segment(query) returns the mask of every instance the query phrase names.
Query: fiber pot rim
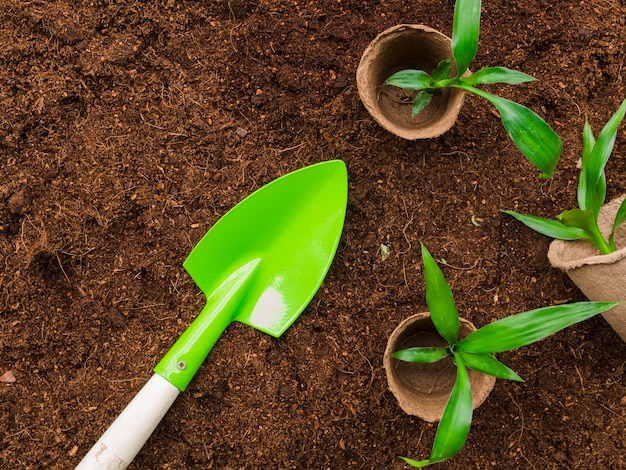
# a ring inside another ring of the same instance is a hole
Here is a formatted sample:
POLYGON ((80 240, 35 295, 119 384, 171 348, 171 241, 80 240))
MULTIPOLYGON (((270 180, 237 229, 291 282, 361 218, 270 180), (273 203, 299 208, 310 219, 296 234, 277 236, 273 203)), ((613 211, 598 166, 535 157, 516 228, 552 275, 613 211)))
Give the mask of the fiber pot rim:
POLYGON ((429 72, 436 67, 440 60, 453 57, 450 38, 439 31, 421 24, 400 24, 387 29, 376 36, 364 51, 357 69, 357 87, 361 100, 370 114, 383 128, 404 139, 411 140, 437 137, 450 129, 457 119, 466 94, 461 90, 453 88, 442 89, 442 96, 434 98, 424 110, 414 118, 411 115, 411 105, 400 104, 391 96, 381 93, 381 86, 385 79, 400 70, 410 68, 424 69, 429 72), (413 47, 414 41, 420 42, 427 38, 429 42, 427 47, 413 47))
MULTIPOLYGON (((388 340, 383 359, 389 389, 396 399, 401 409, 407 414, 419 417, 428 422, 434 422, 439 421, 443 413, 456 378, 456 368, 452 366, 446 375, 444 370, 439 370, 442 366, 442 361, 432 364, 415 364, 403 362, 392 357, 393 353, 412 344, 404 344, 420 331, 428 331, 439 337, 441 342, 447 344, 438 334, 430 318, 430 312, 420 312, 405 319, 395 328, 388 340), (406 369, 414 368, 413 373, 419 373, 424 369, 431 369, 431 374, 435 374, 435 379, 437 383, 433 382, 431 390, 438 394, 416 390, 415 384, 424 385, 421 389, 428 388, 431 384, 421 379, 417 382, 398 380, 398 365, 407 365, 406 369), (419 326, 429 325, 426 330, 420 330, 419 326), (418 326, 413 333, 411 327, 418 326)), ((478 408, 486 399, 495 385, 496 380, 494 376, 481 373, 468 368, 472 393, 473 409, 478 408)), ((468 319, 460 318, 460 337, 465 337, 477 329, 468 319)))

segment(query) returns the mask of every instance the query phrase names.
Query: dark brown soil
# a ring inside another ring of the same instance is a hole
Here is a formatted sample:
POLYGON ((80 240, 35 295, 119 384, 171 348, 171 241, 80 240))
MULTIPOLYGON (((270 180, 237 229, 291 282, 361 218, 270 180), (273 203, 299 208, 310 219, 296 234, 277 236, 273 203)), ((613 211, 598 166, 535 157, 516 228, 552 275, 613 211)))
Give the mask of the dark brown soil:
MULTIPOLYGON (((625 97, 626 4, 624 0, 566 1, 513 0, 484 3, 480 48, 473 68, 496 64, 528 72, 541 81, 512 87, 490 88, 539 112, 563 138, 564 154, 553 179, 544 181, 509 141, 493 108, 485 100, 469 97, 453 130, 434 140, 410 142, 395 138, 374 123, 359 101, 354 79, 361 53, 378 32, 397 23, 423 23, 450 35, 454 1, 267 0, 118 2, 103 0, 86 2, 1 0, 0 15, 0 376, 10 370, 0 387, 0 469, 72 468, 151 375, 151 369, 203 306, 204 299, 181 265, 201 236, 233 205, 262 185, 287 172, 319 161, 340 158, 349 166, 350 194, 345 228, 335 261, 318 295, 288 332, 277 340, 237 323, 227 330, 186 392, 182 394, 130 468, 140 469, 358 469, 404 469, 398 455, 427 458, 436 427, 403 414, 387 388, 381 358, 390 332, 406 316, 425 309, 419 241, 424 241, 450 280, 461 312, 478 326, 520 311, 584 298, 566 276, 548 265, 548 240, 498 212, 507 207, 549 217, 574 206, 580 138, 585 115, 597 132, 625 97), (390 249, 389 259, 381 259, 382 243, 390 249)), ((476 412, 470 436, 460 455, 437 468, 562 469, 626 469, 626 346, 601 318, 595 318, 529 347, 499 357, 527 380, 523 383, 499 381, 489 398, 476 412)), ((626 192, 626 126, 622 126, 607 172, 610 198, 626 192)))

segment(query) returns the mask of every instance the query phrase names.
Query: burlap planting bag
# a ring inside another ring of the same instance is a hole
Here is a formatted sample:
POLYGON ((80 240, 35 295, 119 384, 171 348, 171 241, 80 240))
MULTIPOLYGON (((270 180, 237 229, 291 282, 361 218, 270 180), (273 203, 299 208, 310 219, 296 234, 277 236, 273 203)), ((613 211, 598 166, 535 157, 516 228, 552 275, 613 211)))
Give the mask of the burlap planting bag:
MULTIPOLYGON (((552 265, 566 272, 571 279, 576 284, 590 301, 626 301, 626 223, 615 233, 615 243, 618 251, 603 256, 592 244, 585 240, 568 241, 554 240, 550 245, 548 253, 549 260, 552 265)), ((598 224, 603 235, 607 238, 612 228, 615 215, 626 195, 612 201, 601 208, 598 224)), ((615 307, 602 315, 625 342, 626 340, 626 303, 615 307)))

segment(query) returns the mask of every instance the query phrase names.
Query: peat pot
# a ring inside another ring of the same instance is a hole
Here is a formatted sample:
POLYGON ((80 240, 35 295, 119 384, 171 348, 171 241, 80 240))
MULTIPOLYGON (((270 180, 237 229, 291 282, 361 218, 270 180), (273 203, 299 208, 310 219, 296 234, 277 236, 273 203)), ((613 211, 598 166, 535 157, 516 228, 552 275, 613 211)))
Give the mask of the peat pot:
MULTIPOLYGON (((406 414, 417 416, 426 421, 433 422, 440 420, 456 380, 456 368, 449 357, 431 364, 411 363, 395 359, 391 355, 400 350, 412 347, 432 347, 443 346, 447 344, 437 331, 428 312, 413 315, 401 322, 391 335, 388 341, 383 360, 389 388, 396 398, 399 405, 406 414)), ((481 405, 494 387, 496 379, 495 377, 468 369, 474 409, 481 405)), ((464 338, 477 329, 470 321, 460 318, 459 338, 464 338)))
POLYGON ((437 66, 441 60, 452 58, 451 39, 438 31, 423 25, 408 25, 404 24, 392 27, 379 34, 369 45, 364 52, 357 70, 357 85, 360 98, 370 114, 383 128, 400 137, 411 140, 437 137, 451 128, 456 121, 464 100, 464 92, 454 88, 444 88, 440 96, 434 96, 430 104, 415 117, 410 116, 412 99, 415 95, 396 87, 382 85, 392 74, 405 69, 416 69, 423 70, 430 74, 437 66))
MULTIPOLYGON (((625 342, 626 340, 626 224, 616 231, 614 239, 618 250, 604 256, 590 243, 584 240, 567 241, 561 240, 554 240, 550 245, 548 253, 549 260, 552 265, 564 271, 586 296, 590 301, 625 301, 621 304, 602 314, 606 320, 625 342)), ((610 233, 615 215, 626 195, 607 203, 601 208, 598 223, 600 230, 605 237, 610 233)))

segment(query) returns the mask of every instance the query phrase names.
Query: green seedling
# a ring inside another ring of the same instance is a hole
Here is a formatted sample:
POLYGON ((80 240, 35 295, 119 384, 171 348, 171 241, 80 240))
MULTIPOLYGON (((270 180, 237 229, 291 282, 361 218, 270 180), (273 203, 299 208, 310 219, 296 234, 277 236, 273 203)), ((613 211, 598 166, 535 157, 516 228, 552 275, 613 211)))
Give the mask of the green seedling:
POLYGON ((494 354, 522 347, 543 339, 569 326, 612 308, 617 303, 605 302, 583 302, 546 307, 521 313, 498 320, 479 329, 463 339, 459 339, 459 318, 451 290, 437 263, 422 244, 426 293, 426 300, 433 324, 440 335, 449 345, 442 347, 418 347, 405 349, 392 354, 397 359, 408 362, 433 363, 450 356, 457 369, 457 378, 437 429, 430 457, 420 461, 401 457, 406 463, 419 468, 454 457, 462 448, 470 430, 472 416, 472 396, 467 368, 499 378, 522 381, 519 375, 496 359, 494 354))
POLYGON ((623 119, 626 112, 626 99, 616 112, 606 124, 596 139, 587 119, 585 121, 582 138, 583 143, 581 165, 577 192, 578 208, 562 212, 555 220, 522 214, 509 210, 504 211, 537 232, 556 239, 567 240, 577 240, 584 239, 592 243, 603 255, 616 251, 614 236, 619 227, 626 221, 626 199, 622 202, 615 216, 610 234, 605 238, 598 227, 598 217, 606 196, 606 185, 605 166, 612 152, 616 138, 618 127, 623 119))
POLYGON ((562 150, 562 144, 560 138, 544 120, 531 110, 519 104, 484 91, 475 86, 495 83, 518 84, 537 80, 533 77, 521 72, 502 67, 486 67, 464 77, 478 50, 481 0, 457 0, 455 5, 452 35, 452 58, 443 59, 430 74, 423 70, 407 69, 395 73, 385 81, 383 85, 389 85, 416 92, 412 105, 412 116, 417 115, 430 103, 433 97, 441 94, 443 88, 457 88, 479 96, 487 100, 497 108, 504 126, 509 136, 518 149, 542 172, 542 177, 547 178, 552 176, 562 150), (451 77, 453 61, 456 65, 456 75, 451 77))

